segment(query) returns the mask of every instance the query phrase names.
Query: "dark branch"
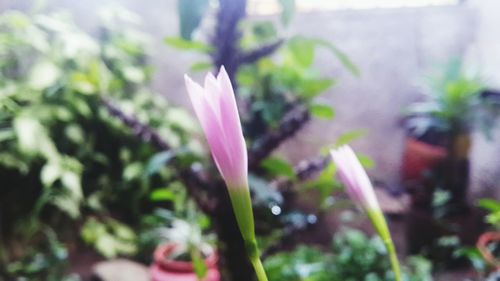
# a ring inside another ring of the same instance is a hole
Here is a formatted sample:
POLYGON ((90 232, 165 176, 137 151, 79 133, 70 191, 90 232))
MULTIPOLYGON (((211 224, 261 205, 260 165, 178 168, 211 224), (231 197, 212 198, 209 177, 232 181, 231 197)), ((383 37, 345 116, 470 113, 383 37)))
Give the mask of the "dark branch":
POLYGON ((138 137, 144 142, 149 143, 159 150, 164 151, 172 149, 161 137, 157 132, 147 125, 142 123, 134 117, 126 114, 109 100, 105 98, 102 98, 102 102, 105 107, 111 115, 118 119, 124 124, 128 127, 132 129, 133 133, 138 137))
POLYGON ((262 58, 270 55, 276 51, 282 44, 284 39, 280 39, 275 42, 260 47, 254 50, 249 51, 245 53, 240 54, 238 61, 239 64, 250 64, 255 62, 262 58))
MULTIPOLYGON (((159 150, 166 151, 171 149, 170 145, 152 128, 138 120, 135 116, 129 115, 126 114, 109 100, 103 97, 102 102, 108 113, 118 119, 125 125, 131 129, 136 136, 146 143, 149 143, 159 150)), ((217 203, 208 191, 213 190, 212 186, 197 172, 190 168, 179 169, 179 176, 183 182, 187 189, 188 194, 193 198, 201 210, 209 215, 214 212, 217 203)), ((173 165, 176 164, 174 159, 173 165)))
POLYGON ((235 76, 239 66, 238 62, 239 54, 239 43, 242 35, 238 28, 239 27, 239 23, 246 15, 246 0, 219 0, 219 10, 217 14, 217 23, 212 41, 212 46, 214 46, 215 50, 212 55, 212 60, 215 68, 220 68, 223 64, 232 83, 236 88, 235 76))
POLYGON ((294 169, 298 179, 303 181, 309 179, 315 175, 320 172, 327 166, 330 161, 330 158, 326 156, 319 156, 319 157, 309 160, 304 160, 300 162, 299 163, 294 169))
POLYGON ((271 132, 257 140, 256 140, 249 153, 249 165, 250 169, 256 169, 262 160, 269 156, 276 148, 280 146, 282 142, 295 135, 310 119, 310 115, 307 109, 302 106, 298 106, 292 110, 284 117, 277 130, 271 132))
MULTIPOLYGON (((299 164, 294 167, 294 171, 299 181, 304 181, 308 180, 312 178, 322 171, 330 162, 330 158, 326 156, 320 156, 310 160, 302 160, 299 164)), ((288 179, 284 178, 278 178, 270 182, 270 185, 277 189, 282 193, 289 192, 293 192, 293 182, 288 179)))

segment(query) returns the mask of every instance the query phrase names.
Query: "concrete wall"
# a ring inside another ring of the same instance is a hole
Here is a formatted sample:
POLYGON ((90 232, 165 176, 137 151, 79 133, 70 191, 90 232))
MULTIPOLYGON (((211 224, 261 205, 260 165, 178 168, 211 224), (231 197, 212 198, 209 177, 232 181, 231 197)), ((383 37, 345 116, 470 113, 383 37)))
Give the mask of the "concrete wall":
MULTIPOLYGON (((291 32, 329 40, 345 51, 361 70, 361 77, 355 78, 340 67, 338 62, 327 52, 318 53, 317 65, 326 76, 338 77, 338 85, 322 97, 322 101, 335 107, 337 115, 333 122, 314 121, 295 139, 289 141, 280 148, 279 152, 294 162, 317 154, 321 146, 334 142, 339 135, 349 130, 364 128, 368 130, 368 136, 352 144, 356 149, 373 157, 377 165, 371 174, 391 186, 397 186, 404 135, 398 124, 401 110, 415 100, 419 99, 418 78, 435 67, 446 62, 451 56, 466 56, 471 65, 475 65, 500 88, 500 38, 499 34, 500 18, 495 12, 500 10, 500 0, 471 0, 468 4, 459 6, 422 8, 311 12, 298 14, 292 23, 291 32)), ((141 1, 127 0, 118 2, 144 17, 144 27, 154 38, 153 62, 157 69, 153 87, 166 96, 174 103, 183 106, 189 106, 183 85, 182 76, 195 58, 193 54, 181 53, 164 46, 160 40, 166 36, 176 35, 177 21, 174 0, 156 1, 141 1)), ((474 191, 479 192, 482 186, 495 187, 500 179, 500 164, 498 160, 500 136, 497 132, 495 142, 488 142, 479 134, 474 135, 473 160, 474 191)), ((96 0, 81 1, 60 0, 52 2, 52 8, 62 7, 71 9, 75 14, 78 23, 91 31, 97 21, 95 9, 104 2, 96 0)), ((27 8, 29 0, 4 0, 0 5, 0 9, 10 7, 27 8)))

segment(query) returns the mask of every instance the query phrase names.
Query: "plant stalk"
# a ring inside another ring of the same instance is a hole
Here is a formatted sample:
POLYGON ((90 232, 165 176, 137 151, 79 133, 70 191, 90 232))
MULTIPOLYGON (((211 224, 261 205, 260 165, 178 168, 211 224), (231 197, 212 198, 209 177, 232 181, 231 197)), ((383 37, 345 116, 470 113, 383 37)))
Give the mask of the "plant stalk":
POLYGON ((391 267, 393 271, 396 281, 401 281, 401 273, 399 261, 397 255, 393 241, 391 237, 389 229, 387 223, 383 214, 381 210, 366 210, 369 218, 378 234, 382 239, 387 250, 390 259, 391 267))
POLYGON ((258 281, 268 281, 268 279, 263 266, 260 258, 259 257, 251 259, 251 262, 256 274, 257 278, 258 281))
POLYGON ((395 280, 397 281, 401 281, 401 272, 398 258, 392 239, 388 239, 390 240, 384 240, 384 244, 386 247, 388 251, 389 256, 392 270, 393 270, 395 276, 395 280))

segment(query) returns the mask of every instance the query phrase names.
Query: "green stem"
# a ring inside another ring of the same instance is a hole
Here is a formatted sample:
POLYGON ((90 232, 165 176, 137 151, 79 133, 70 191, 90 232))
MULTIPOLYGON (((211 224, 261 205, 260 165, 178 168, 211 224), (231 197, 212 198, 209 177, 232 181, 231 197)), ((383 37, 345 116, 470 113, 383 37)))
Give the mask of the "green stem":
POLYGON ((391 266, 395 276, 395 280, 397 281, 401 281, 401 272, 398 258, 392 239, 391 239, 384 241, 384 243, 388 251, 388 252, 390 259, 391 266))
POLYGON ((401 272, 399 262, 395 248, 388 228, 387 223, 383 214, 380 210, 367 210, 367 214, 379 236, 381 237, 388 252, 392 269, 394 273, 396 281, 401 281, 401 272))
POLYGON ((257 276, 257 280, 260 281, 268 281, 268 279, 261 261, 260 258, 254 258, 251 262, 257 276))
POLYGON ((267 277, 260 258, 260 254, 255 236, 254 221, 251 200, 248 185, 243 187, 234 187, 229 189, 229 193, 233 209, 237 222, 239 228, 245 243, 245 247, 249 259, 257 276, 258 281, 268 281, 267 277))
POLYGON ((260 255, 256 239, 251 239, 253 240, 246 240, 245 243, 245 249, 246 247, 248 257, 252 265, 257 276, 257 280, 260 281, 268 281, 266 274, 261 261, 260 259, 260 255))

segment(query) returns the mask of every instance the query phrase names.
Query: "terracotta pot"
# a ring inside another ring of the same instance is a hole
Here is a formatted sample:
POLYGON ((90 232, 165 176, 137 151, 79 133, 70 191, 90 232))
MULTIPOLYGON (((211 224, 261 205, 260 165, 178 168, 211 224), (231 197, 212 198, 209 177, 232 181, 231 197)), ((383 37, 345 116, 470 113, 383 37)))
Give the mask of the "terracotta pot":
POLYGON ((486 262, 495 268, 495 270, 500 270, 500 260, 496 258, 493 254, 488 248, 488 244, 492 243, 493 242, 500 242, 500 232, 487 232, 483 234, 479 237, 479 238, 476 245, 480 252, 486 262))
POLYGON ((446 148, 430 144, 411 138, 406 138, 405 149, 403 157, 403 172, 402 176, 403 180, 419 181, 425 172, 433 169, 435 165, 442 161, 446 158, 447 154, 446 148))
MULTIPOLYGON (((150 272, 152 281, 199 281, 195 273, 191 262, 173 260, 169 258, 171 254, 178 246, 177 244, 169 243, 157 247, 154 254, 154 261, 150 268, 150 272)), ((211 252, 205 261, 208 271, 203 281, 220 281, 220 273, 217 267, 217 256, 215 252, 211 252)))
POLYGON ((438 165, 445 161, 447 155, 447 151, 446 147, 430 144, 416 139, 412 137, 408 137, 405 142, 405 147, 402 161, 401 180, 406 189, 411 195, 412 206, 417 206, 427 208, 431 206, 432 199, 435 185, 434 180, 438 165))

